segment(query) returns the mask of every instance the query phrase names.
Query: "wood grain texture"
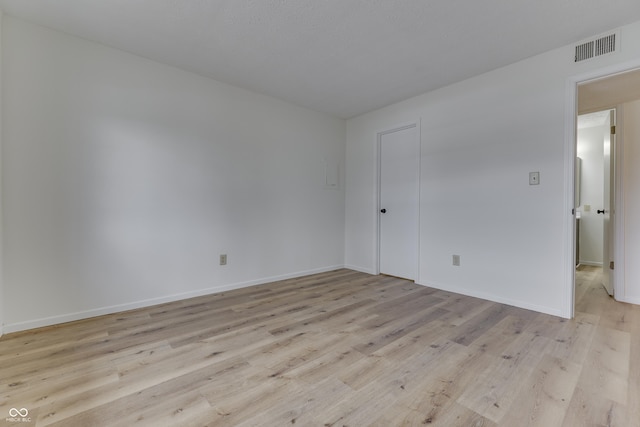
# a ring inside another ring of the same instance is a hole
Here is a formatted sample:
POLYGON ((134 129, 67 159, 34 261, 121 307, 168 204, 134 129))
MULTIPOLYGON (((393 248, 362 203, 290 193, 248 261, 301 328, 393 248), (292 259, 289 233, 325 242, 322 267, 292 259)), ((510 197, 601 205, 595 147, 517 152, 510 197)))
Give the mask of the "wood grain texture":
POLYGON ((614 302, 601 287, 598 268, 581 268, 577 275, 576 319, 568 320, 420 286, 394 277, 373 276, 345 269, 4 336, 0 340, 0 425, 19 425, 6 420, 11 408, 28 408, 31 421, 22 426, 368 426, 599 426, 640 427, 640 307, 614 302))

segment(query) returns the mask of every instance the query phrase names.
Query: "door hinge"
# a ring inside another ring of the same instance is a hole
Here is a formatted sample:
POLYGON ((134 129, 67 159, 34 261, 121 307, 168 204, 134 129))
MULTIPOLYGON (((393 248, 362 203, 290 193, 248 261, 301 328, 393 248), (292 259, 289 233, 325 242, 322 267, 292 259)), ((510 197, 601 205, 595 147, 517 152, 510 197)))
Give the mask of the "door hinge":
POLYGON ((612 270, 614 270, 614 261, 610 261, 609 268, 612 270))
POLYGON ((610 133, 613 135, 617 134, 616 133, 616 127, 614 124, 612 127, 611 125, 611 129, 610 133))

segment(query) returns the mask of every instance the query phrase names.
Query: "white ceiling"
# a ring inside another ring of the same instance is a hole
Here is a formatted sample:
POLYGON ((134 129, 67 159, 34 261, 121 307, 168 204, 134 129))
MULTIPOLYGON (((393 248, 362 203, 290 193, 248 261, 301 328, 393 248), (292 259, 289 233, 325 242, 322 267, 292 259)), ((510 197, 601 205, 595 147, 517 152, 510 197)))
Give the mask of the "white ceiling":
POLYGON ((555 48, 566 45, 640 19, 640 1, 632 0, 319 0, 0 0, 0 6, 5 12, 46 26, 130 52, 342 118, 348 118, 482 73, 555 48))

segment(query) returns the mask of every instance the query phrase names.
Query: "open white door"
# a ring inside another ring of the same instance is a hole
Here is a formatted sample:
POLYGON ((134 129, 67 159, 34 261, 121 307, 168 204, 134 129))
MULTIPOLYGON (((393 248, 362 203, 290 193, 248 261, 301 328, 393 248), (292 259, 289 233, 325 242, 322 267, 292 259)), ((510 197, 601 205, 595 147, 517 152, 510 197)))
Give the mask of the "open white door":
POLYGON ((383 133, 379 135, 380 170, 379 193, 380 206, 379 219, 379 269, 381 273, 413 280, 417 279, 418 253, 418 208, 419 174, 419 135, 417 126, 413 125, 383 133))
POLYGON ((604 145, 604 173, 603 210, 597 213, 604 213, 603 230, 603 284, 609 295, 614 295, 614 277, 613 273, 614 263, 614 235, 615 187, 615 137, 616 109, 610 110, 610 132, 609 139, 605 138, 604 145))

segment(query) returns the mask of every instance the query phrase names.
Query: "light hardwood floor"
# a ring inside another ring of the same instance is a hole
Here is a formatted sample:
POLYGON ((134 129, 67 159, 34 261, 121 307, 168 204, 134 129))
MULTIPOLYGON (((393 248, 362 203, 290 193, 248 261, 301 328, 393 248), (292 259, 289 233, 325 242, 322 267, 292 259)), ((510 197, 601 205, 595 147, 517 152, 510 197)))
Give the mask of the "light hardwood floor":
POLYGON ((597 268, 579 270, 576 291, 576 319, 567 320, 420 286, 400 279, 342 270, 218 294, 6 336, 0 339, 0 426, 135 426, 414 426, 640 426, 640 307, 619 303, 608 297, 600 284, 597 268), (28 408, 31 423, 12 423, 6 420, 10 408, 28 408))

